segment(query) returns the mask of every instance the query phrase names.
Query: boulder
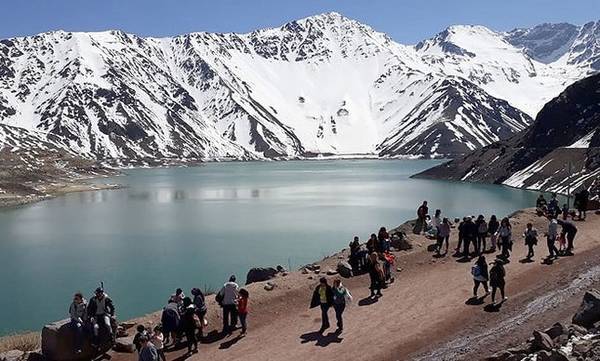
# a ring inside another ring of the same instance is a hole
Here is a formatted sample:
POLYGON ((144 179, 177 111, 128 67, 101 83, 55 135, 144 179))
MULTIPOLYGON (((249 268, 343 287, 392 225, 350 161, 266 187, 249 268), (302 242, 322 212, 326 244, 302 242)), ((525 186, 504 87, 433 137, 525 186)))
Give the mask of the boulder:
POLYGON ((338 272, 332 269, 328 269, 330 270, 327 270, 326 274, 331 276, 332 275, 337 275, 338 273, 338 272))
POLYGON ((569 336, 582 336, 587 334, 588 333, 587 329, 581 326, 575 324, 571 324, 573 325, 570 325, 568 330, 569 332, 569 336))
POLYGON ((23 351, 17 350, 13 350, 1 353, 0 354, 0 361, 19 361, 24 358, 25 353, 23 351))
POLYGON ((66 319, 43 326, 42 335, 42 353, 46 359, 54 361, 62 361, 89 360, 93 359, 99 355, 106 353, 112 347, 112 342, 105 332, 101 336, 104 341, 99 347, 99 350, 91 346, 91 339, 86 333, 85 336, 81 354, 76 353, 74 342, 75 338, 75 333, 69 324, 70 320, 66 319))
POLYGON ((267 282, 264 286, 264 289, 268 291, 272 291, 276 286, 276 284, 271 282, 267 282))
POLYGON ((349 278, 353 276, 353 273, 351 265, 346 261, 340 261, 337 265, 337 271, 340 275, 341 276, 345 278, 349 278))
POLYGON ((398 250, 409 250, 413 248, 406 235, 404 232, 398 232, 394 234, 393 234, 390 240, 390 246, 398 250))
POLYGON ((595 322, 600 321, 600 291, 594 289, 586 292, 583 298, 582 304, 580 306, 577 312, 573 317, 572 323, 577 325, 582 326, 587 328, 592 327, 595 322))
POLYGON ((249 270, 246 279, 246 285, 257 282, 261 282, 266 281, 275 277, 278 272, 277 269, 270 267, 266 268, 253 268, 249 270))
POLYGON ((128 336, 126 337, 120 337, 116 339, 115 344, 113 348, 116 352, 129 353, 134 353, 136 350, 134 343, 134 336, 128 336))
POLYGON ((532 344, 534 348, 538 350, 543 350, 550 351, 554 348, 554 343, 551 337, 547 334, 536 330, 536 331, 533 332, 534 339, 532 344))
POLYGON ((554 340, 566 332, 566 330, 564 326, 560 323, 555 323, 553 326, 545 330, 544 333, 548 334, 548 336, 554 340))

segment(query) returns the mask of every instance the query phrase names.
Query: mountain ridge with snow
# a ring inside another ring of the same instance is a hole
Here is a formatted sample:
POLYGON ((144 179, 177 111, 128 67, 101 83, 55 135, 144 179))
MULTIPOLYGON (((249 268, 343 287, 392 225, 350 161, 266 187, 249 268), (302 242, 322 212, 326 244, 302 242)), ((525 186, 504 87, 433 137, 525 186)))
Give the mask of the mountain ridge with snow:
POLYGON ((498 33, 481 26, 454 26, 414 46, 398 44, 382 32, 333 12, 289 22, 280 27, 257 30, 246 34, 198 32, 165 38, 141 37, 116 30, 92 33, 56 31, 25 37, 0 40, 0 123, 58 137, 66 150, 88 157, 122 163, 161 159, 181 159, 195 161, 226 158, 243 159, 288 159, 319 155, 372 154, 382 157, 409 156, 450 156, 466 153, 526 129, 541 106, 573 82, 597 71, 600 57, 600 22, 573 28, 559 27, 554 38, 542 30, 498 33), (566 52, 553 62, 543 63, 539 58, 561 51, 566 52))

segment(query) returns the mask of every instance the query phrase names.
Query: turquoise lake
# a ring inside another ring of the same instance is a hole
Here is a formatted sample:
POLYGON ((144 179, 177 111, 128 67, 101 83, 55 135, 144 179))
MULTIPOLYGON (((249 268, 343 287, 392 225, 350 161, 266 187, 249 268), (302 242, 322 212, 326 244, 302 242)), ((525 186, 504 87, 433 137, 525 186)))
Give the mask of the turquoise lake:
POLYGON ((127 185, 127 189, 77 193, 22 207, 0 211, 0 290, 0 335, 22 330, 39 330, 46 322, 66 317, 72 293, 80 289, 88 298, 101 281, 116 304, 118 317, 123 320, 160 309, 177 286, 188 292, 193 287, 217 289, 231 273, 243 284, 248 269, 254 266, 282 266, 297 268, 346 247, 355 234, 364 239, 381 226, 394 227, 415 216, 416 209, 424 199, 430 201, 430 210, 441 208, 445 215, 452 218, 469 214, 503 215, 535 204, 536 193, 500 186, 411 179, 411 175, 441 162, 429 160, 325 160, 315 161, 213 163, 198 167, 124 170, 125 175, 108 181, 127 185))

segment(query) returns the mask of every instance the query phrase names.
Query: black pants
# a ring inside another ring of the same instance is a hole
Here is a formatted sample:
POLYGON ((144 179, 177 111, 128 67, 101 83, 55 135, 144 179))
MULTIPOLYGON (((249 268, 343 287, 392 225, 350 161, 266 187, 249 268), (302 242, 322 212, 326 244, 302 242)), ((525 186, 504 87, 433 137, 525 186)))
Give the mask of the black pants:
POLYGON ((484 233, 479 233, 477 237, 477 247, 476 247, 478 255, 484 252, 485 252, 486 246, 486 234, 484 233))
POLYGON ((504 284, 501 284, 497 285, 492 285, 492 301, 495 301, 495 297, 496 295, 497 289, 499 289, 501 294, 502 299, 506 298, 505 297, 505 286, 504 284))
POLYGON ((329 308, 330 310, 330 305, 326 304, 322 304, 320 305, 321 309, 322 319, 322 324, 321 329, 324 330, 330 327, 329 319, 328 314, 329 308))
POLYGON ((198 342, 196 336, 196 331, 195 329, 191 329, 189 330, 185 330, 184 332, 187 340, 187 344, 188 352, 191 352, 195 350, 198 350, 198 342))
POLYGON ((527 243, 528 251, 527 258, 531 258, 534 257, 534 244, 532 243, 527 243))
POLYGON ((557 257, 559 253, 559 252, 555 245, 555 241, 556 239, 552 237, 547 237, 547 245, 549 252, 549 257, 557 257))
POLYGON ((463 237, 459 235, 458 240, 458 244, 456 249, 458 253, 460 251, 463 241, 463 237))
POLYGON ((480 284, 482 284, 486 293, 489 293, 488 282, 486 281, 482 281, 474 280, 473 295, 476 296, 479 288, 480 284))
POLYGON ((475 239, 471 239, 469 236, 468 238, 464 238, 463 242, 464 244, 464 254, 465 256, 469 256, 469 254, 470 244, 473 243, 476 248, 475 239))
POLYGON ((501 237, 502 257, 506 259, 508 259, 510 256, 510 250, 509 252, 510 245, 510 241, 509 237, 501 237))
POLYGON ((574 239, 577 232, 578 231, 573 231, 575 232, 569 232, 565 235, 567 242, 567 251, 570 252, 571 250, 572 252, 574 239))
POLYGON ((343 320, 342 316, 345 309, 345 303, 341 303, 343 304, 334 304, 334 308, 336 317, 337 325, 338 329, 343 329, 343 320))
POLYGON ((226 332, 231 331, 236 327, 237 323, 237 309, 236 305, 223 305, 223 331, 226 332))

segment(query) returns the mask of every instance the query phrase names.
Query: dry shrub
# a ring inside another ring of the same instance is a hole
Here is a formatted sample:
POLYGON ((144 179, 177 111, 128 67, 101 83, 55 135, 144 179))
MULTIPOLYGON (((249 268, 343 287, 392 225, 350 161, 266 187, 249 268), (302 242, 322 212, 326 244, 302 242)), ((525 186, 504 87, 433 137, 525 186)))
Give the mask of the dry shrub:
POLYGON ((33 351, 39 349, 41 346, 41 334, 38 332, 29 332, 29 333, 10 335, 0 337, 0 353, 12 350, 20 350, 24 352, 33 351))

